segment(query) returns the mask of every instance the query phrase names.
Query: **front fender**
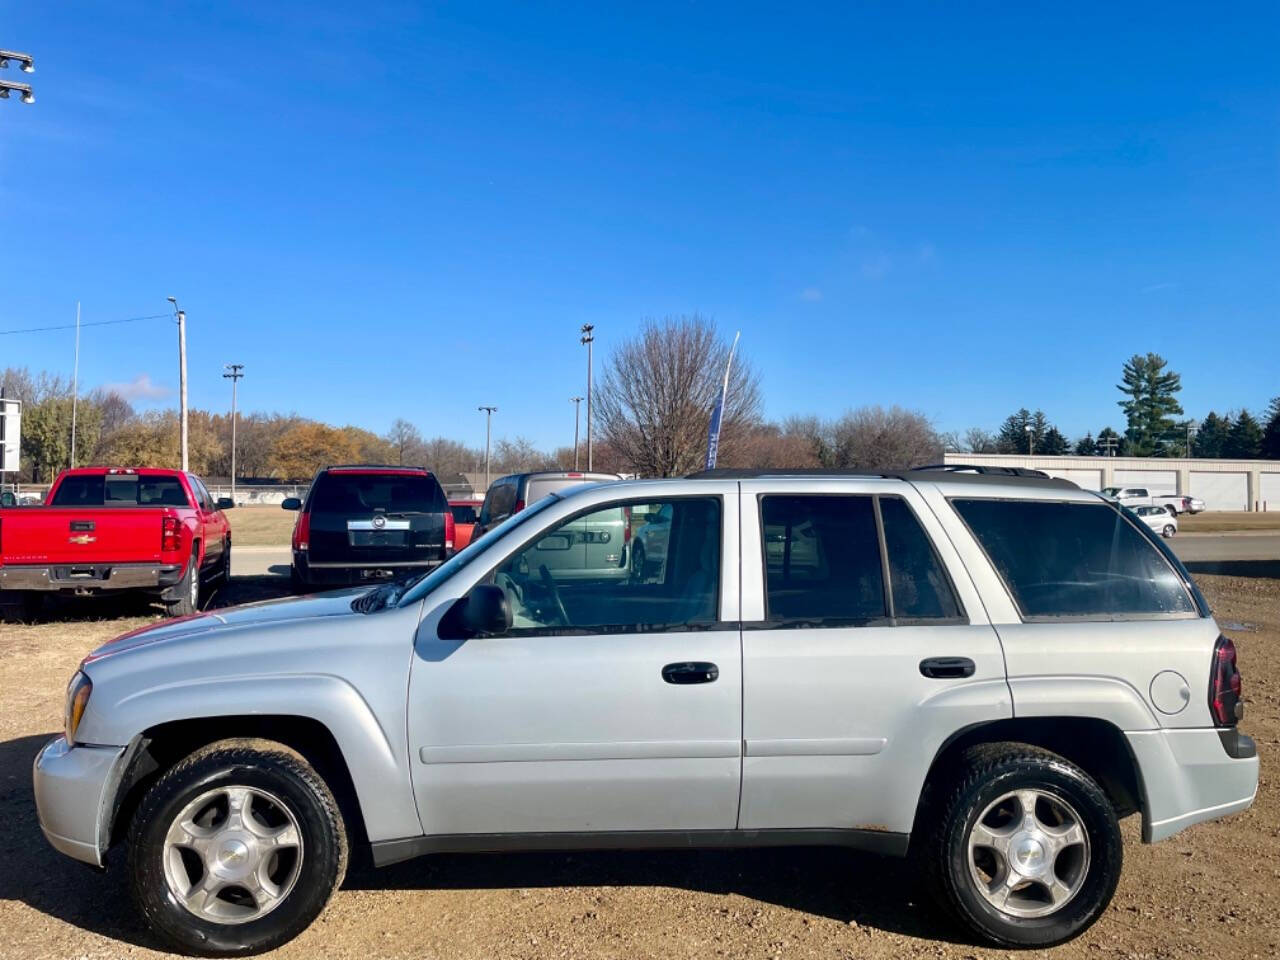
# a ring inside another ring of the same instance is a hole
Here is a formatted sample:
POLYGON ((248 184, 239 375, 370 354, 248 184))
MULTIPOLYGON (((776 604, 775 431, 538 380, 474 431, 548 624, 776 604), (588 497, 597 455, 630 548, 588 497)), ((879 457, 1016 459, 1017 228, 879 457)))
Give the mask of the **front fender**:
POLYGON ((171 722, 207 718, 209 740, 218 739, 217 717, 287 714, 321 723, 337 742, 352 779, 370 841, 397 839, 422 833, 410 784, 407 758, 390 731, 385 730, 368 703, 350 683, 328 674, 298 674, 262 676, 235 676, 182 680, 137 691, 109 704, 91 700, 77 738, 89 743, 128 744, 143 731, 171 722))

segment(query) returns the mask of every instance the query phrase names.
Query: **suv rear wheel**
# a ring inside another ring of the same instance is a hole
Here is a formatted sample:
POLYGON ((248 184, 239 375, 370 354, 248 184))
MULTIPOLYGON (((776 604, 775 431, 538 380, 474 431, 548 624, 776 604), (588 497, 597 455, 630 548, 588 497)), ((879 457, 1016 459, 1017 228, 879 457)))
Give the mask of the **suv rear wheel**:
POLYGON ((303 757, 280 744, 265 740, 227 739, 202 748, 164 773, 147 793, 135 814, 130 832, 129 869, 132 897, 151 926, 181 950, 208 956, 239 955, 267 950, 287 942, 307 927, 323 909, 345 874, 347 851, 345 831, 332 792, 303 757))
POLYGON ((969 748, 954 767, 939 801, 926 812, 923 854, 927 877, 937 896, 963 924, 984 939, 1003 946, 1046 947, 1071 939, 1092 924, 1111 901, 1122 870, 1122 841, 1112 805, 1098 784, 1084 771, 1057 754, 1024 744, 1002 743, 969 748))

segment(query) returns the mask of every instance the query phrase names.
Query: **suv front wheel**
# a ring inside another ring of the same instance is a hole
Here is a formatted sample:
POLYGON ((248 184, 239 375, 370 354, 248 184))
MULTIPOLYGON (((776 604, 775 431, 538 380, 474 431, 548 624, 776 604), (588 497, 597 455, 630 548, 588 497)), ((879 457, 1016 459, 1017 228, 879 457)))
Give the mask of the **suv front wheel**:
POLYGON ((183 951, 216 957, 260 952, 282 944, 303 931, 323 909, 345 874, 347 851, 346 833, 331 791, 304 758, 283 745, 266 740, 228 739, 203 747, 164 773, 142 799, 130 829, 129 873, 132 897, 150 925, 183 951))
POLYGON ((1118 883, 1122 862, 1122 841, 1113 807, 1100 786, 1084 771, 1057 754, 1023 744, 1005 743, 972 747, 963 754, 937 803, 926 811, 924 850, 926 874, 936 895, 962 923, 984 939, 1003 946, 1046 947, 1071 939, 1092 924, 1109 904, 1118 883))

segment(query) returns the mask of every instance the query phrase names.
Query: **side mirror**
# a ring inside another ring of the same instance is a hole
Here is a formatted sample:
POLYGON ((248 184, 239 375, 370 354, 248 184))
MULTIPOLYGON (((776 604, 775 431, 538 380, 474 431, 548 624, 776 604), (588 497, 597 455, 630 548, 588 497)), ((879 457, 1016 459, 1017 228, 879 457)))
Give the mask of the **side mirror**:
POLYGON ((463 599, 460 614, 460 625, 466 637, 481 634, 505 634, 512 624, 512 614, 505 592, 498 586, 486 584, 476 585, 463 599))
POLYGON ((281 504, 282 509, 289 511, 297 511, 301 509, 302 504, 300 499, 296 497, 290 497, 284 499, 281 504))
POLYGON ((233 500, 229 497, 219 497, 216 501, 216 508, 219 510, 226 510, 234 508, 235 504, 233 500))

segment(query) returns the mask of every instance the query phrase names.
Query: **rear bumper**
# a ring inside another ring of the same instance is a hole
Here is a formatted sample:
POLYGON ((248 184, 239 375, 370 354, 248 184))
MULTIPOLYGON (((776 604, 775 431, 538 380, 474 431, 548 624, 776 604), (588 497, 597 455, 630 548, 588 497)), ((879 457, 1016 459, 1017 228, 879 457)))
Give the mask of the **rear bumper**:
POLYGON ((293 556, 293 566, 299 577, 306 584, 320 586, 343 586, 377 582, 425 573, 441 565, 445 561, 441 559, 408 562, 400 561, 381 563, 366 561, 356 563, 340 562, 312 562, 306 554, 294 551, 293 556))
POLYGON ((184 570, 183 565, 146 563, 95 564, 28 566, 0 566, 0 590, 82 593, 169 587, 181 580, 184 570))
POLYGON ((59 736, 47 744, 36 757, 33 767, 33 785, 40 828, 48 842, 61 853, 94 866, 101 866, 109 839, 111 807, 124 765, 125 747, 69 746, 64 737, 59 736))
POLYGON ((1165 839, 1194 824, 1227 816, 1248 808, 1253 802, 1258 787, 1259 763, 1253 739, 1239 733, 1229 752, 1219 731, 1212 728, 1126 732, 1126 737, 1140 769, 1144 796, 1143 841, 1149 843, 1165 839))

